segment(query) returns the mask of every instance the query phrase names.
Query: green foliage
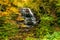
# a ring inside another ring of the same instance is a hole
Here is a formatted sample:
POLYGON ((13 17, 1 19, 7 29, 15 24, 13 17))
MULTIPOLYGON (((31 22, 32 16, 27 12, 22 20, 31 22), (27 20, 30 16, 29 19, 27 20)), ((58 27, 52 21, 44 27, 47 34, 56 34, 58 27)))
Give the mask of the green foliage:
POLYGON ((11 3, 15 1, 13 0, 9 0, 11 3))
MULTIPOLYGON (((49 34, 53 34, 54 33, 54 26, 56 22, 55 22, 56 19, 59 24, 60 21, 57 20, 57 18, 56 18, 57 16, 56 16, 56 12, 57 10, 56 9, 57 9, 57 5, 56 4, 57 4, 57 1, 56 0, 42 0, 42 1, 41 0, 36 0, 36 1, 34 0, 25 4, 24 7, 28 7, 31 8, 35 15, 37 16, 37 20, 41 20, 41 22, 39 22, 38 26, 37 26, 37 29, 36 29, 34 36, 35 36, 39 38, 39 37, 44 37, 44 35, 45 35, 49 33, 49 34), (38 3, 38 4, 37 4, 38 3), (56 17, 55 16, 56 16, 56 17), (39 18, 38 18, 39 17, 39 18)), ((59 15, 60 13, 58 14, 59 15)), ((59 10, 58 10, 59 11, 59 10)), ((59 20, 60 20, 60 19, 59 20)))
MULTIPOLYGON (((34 35, 35 36, 38 38, 40 37, 44 37, 45 35, 50 34, 48 35, 49 37, 52 33, 54 36, 53 32, 54 34, 54 28, 57 24, 58 27, 60 24, 60 0, 32 0, 32 1, 25 4, 24 7, 28 7, 31 8, 37 19, 37 20, 41 20, 38 25, 34 35), (39 18, 38 19, 38 17, 39 17, 39 18)), ((52 40, 54 39, 49 39, 52 40)), ((45 40, 44 38, 43 40, 45 40)), ((54 40, 56 40, 55 38, 54 40)))
POLYGON ((60 16, 59 18, 58 16, 57 21, 58 26, 60 26, 60 16))
POLYGON ((55 31, 54 30, 52 26, 54 25, 54 21, 53 23, 54 19, 54 17, 46 14, 42 15, 44 16, 41 16, 40 20, 41 20, 40 24, 38 25, 38 29, 36 31, 36 37, 41 37, 49 33, 51 34, 55 31))
POLYGON ((53 16, 45 14, 41 17, 42 22, 43 21, 53 21, 54 20, 53 16))
POLYGON ((16 20, 16 19, 18 16, 18 14, 13 13, 11 14, 10 15, 11 20, 16 20))
POLYGON ((0 17, 0 38, 4 38, 7 37, 8 38, 10 36, 14 36, 18 31, 18 29, 17 24, 16 24, 12 22, 6 22, 5 24, 6 18, 7 17, 0 17), (2 25, 2 26, 1 27, 1 25, 2 25))
POLYGON ((57 17, 57 23, 59 27, 60 25, 60 7, 57 7, 56 13, 57 17))
POLYGON ((60 7, 60 0, 58 0, 56 6, 60 7))
POLYGON ((0 10, 4 12, 5 10, 6 12, 6 9, 7 5, 1 5, 0 3, 0 10))
POLYGON ((1 17, 0 18, 0 26, 3 26, 4 22, 5 22, 6 18, 5 16, 1 17))
POLYGON ((27 37, 26 40, 40 40, 40 38, 39 38, 27 37))
POLYGON ((49 34, 45 35, 43 39, 50 40, 59 40, 60 38, 60 32, 55 32, 51 35, 49 34))
MULTIPOLYGON (((19 2, 21 2, 21 4, 22 4, 22 0, 17 0, 18 2, 15 3, 15 4, 13 3, 14 2, 14 0, 9 0, 11 3, 12 6, 17 8, 17 4, 19 7, 18 8, 20 8, 20 6, 23 6, 23 7, 30 8, 33 12, 34 13, 37 20, 41 20, 41 21, 39 21, 39 23, 37 24, 37 27, 36 26, 35 33, 33 33, 34 34, 34 37, 36 37, 37 38, 27 37, 26 40, 41 40, 39 38, 43 38, 43 40, 59 40, 60 39, 60 32, 54 32, 55 30, 54 29, 56 26, 59 26, 60 27, 60 0, 30 0, 28 2, 23 2, 23 5, 18 5, 18 4, 20 4, 19 2), (38 38, 38 39, 37 39, 38 38)), ((18 27, 17 27, 17 24, 15 22, 11 22, 12 21, 5 23, 6 20, 12 20, 13 21, 14 20, 15 21, 18 16, 16 13, 11 13, 10 16, 8 16, 8 19, 6 19, 6 17, 4 16, 3 17, 0 17, 0 38, 6 38, 6 40, 8 40, 8 38, 9 36, 14 36, 18 32, 18 27)), ((6 11, 7 6, 6 5, 0 5, 0 9, 2 12, 6 11)), ((24 29, 23 29, 24 30, 24 29)))

